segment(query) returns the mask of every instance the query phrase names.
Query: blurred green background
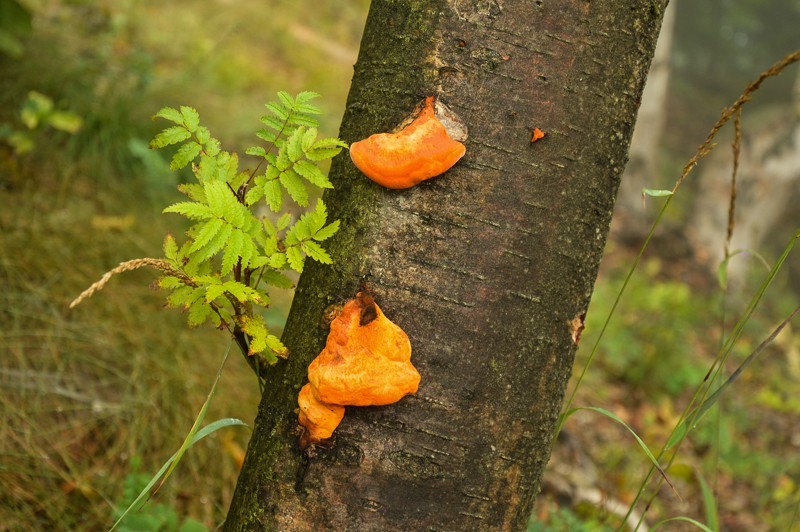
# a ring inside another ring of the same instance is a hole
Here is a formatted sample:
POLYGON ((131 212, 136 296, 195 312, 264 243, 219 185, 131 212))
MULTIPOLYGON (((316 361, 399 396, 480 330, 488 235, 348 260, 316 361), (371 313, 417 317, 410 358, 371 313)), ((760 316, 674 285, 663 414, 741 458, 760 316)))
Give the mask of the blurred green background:
MULTIPOLYGON (((101 530, 178 447, 206 395, 228 342, 225 334, 206 328, 188 330, 180 313, 161 310, 162 295, 148 288, 155 276, 145 270, 125 274, 71 312, 67 303, 102 274, 126 259, 159 256, 163 234, 184 230, 177 217, 161 215, 162 208, 180 197, 174 186, 188 175, 170 173, 165 155, 146 148, 159 125, 149 118, 162 106, 191 105, 227 150, 242 152, 252 143, 264 105, 279 89, 322 93, 322 132, 335 136, 341 118, 369 2, 214 0, 0 0, 0 354, 0 530, 101 530)), ((712 269, 677 251, 696 204, 686 200, 670 218, 663 246, 649 255, 577 401, 610 409, 631 424, 647 442, 661 442, 712 360, 721 334, 719 296, 712 269)), ((702 520, 705 512, 695 470, 703 470, 718 493, 722 522, 731 530, 782 529, 800 499, 800 402, 797 397, 800 343, 790 334, 738 386, 742 389, 688 447, 683 470, 677 469, 683 501, 668 495, 656 503, 649 516, 690 515, 702 520)), ((684 2, 679 3, 669 55, 670 75, 667 94, 661 103, 667 119, 648 186, 668 187, 719 114, 761 70, 800 44, 800 2, 771 0, 684 2)), ((591 463, 575 474, 611 499, 629 503, 647 464, 628 434, 612 423, 586 415, 568 423, 569 445, 558 446, 544 492, 535 510, 536 530, 598 529, 615 518, 556 487, 564 449, 584 454, 591 463)), ((126 524, 128 530, 214 529, 224 519, 249 433, 229 428, 197 444, 144 513, 126 524)), ((582 345, 590 346, 647 224, 611 240, 582 345)), ((209 416, 254 419, 258 398, 257 383, 240 359, 231 357, 209 416)), ((767 85, 752 108, 777 109, 783 129, 797 127, 796 67, 767 85)), ((771 296, 738 353, 746 355, 797 297, 790 288, 771 296)), ((758 241, 767 259, 797 226, 790 215, 773 227, 775 239, 758 241)), ((735 314, 756 283, 758 272, 743 275, 738 297, 728 298, 728 315, 735 314)), ((291 297, 289 293, 277 297, 268 320, 280 331, 291 297)), ((717 199, 728 210, 725 194, 717 199)))

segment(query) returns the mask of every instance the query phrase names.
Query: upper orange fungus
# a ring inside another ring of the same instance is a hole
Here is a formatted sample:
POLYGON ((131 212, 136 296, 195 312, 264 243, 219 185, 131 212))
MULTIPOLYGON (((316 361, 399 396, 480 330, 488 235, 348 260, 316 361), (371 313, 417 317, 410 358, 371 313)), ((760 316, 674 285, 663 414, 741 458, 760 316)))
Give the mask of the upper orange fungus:
POLYGON ((540 129, 538 127, 533 130, 530 142, 534 143, 541 139, 545 136, 545 132, 544 132, 540 129))
POLYGON ((337 408, 343 409, 343 405, 355 406, 386 405, 399 401, 402 397, 416 392, 421 376, 410 362, 411 350, 409 339, 402 329, 387 318, 369 295, 359 293, 356 298, 347 302, 339 315, 331 322, 331 329, 324 349, 308 368, 309 383, 301 391, 298 400, 300 407, 299 423, 307 429, 303 441, 314 443, 328 438, 341 420, 337 408))
POLYGON ((350 155, 356 166, 372 180, 385 187, 395 189, 409 188, 427 179, 440 175, 450 168, 465 154, 466 148, 462 143, 452 139, 445 127, 436 116, 435 107, 435 98, 431 96, 425 99, 424 106, 419 114, 408 126, 396 133, 384 133, 372 135, 366 139, 353 143, 350 148, 350 155))

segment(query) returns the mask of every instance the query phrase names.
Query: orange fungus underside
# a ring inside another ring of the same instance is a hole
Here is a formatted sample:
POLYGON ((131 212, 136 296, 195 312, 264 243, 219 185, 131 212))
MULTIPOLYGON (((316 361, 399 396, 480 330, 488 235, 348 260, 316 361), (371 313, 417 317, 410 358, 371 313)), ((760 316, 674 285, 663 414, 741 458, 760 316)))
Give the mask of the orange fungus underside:
POLYGON ((395 189, 404 189, 441 174, 448 170, 465 154, 466 148, 462 143, 452 139, 444 126, 435 116, 434 96, 426 98, 424 107, 420 113, 408 126, 396 133, 383 133, 373 135, 364 140, 353 143, 350 148, 350 155, 356 166, 372 180, 385 187, 395 189))
POLYGON ((329 438, 342 418, 345 406, 374 406, 391 404, 417 391, 421 376, 410 362, 411 350, 409 339, 403 330, 387 318, 370 296, 359 293, 356 298, 347 302, 341 312, 331 323, 331 329, 324 349, 308 368, 309 383, 301 390, 298 400, 300 407, 299 423, 306 428, 303 440, 313 443, 329 438))

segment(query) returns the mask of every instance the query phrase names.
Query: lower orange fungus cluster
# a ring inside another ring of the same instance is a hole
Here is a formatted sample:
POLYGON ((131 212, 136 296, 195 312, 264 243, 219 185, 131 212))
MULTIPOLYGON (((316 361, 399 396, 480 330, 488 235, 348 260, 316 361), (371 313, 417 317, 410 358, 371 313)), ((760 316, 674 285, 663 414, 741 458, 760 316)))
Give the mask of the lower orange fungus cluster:
POLYGON ((359 292, 356 298, 347 302, 339 315, 332 321, 330 331, 325 347, 308 368, 309 383, 301 389, 298 399, 300 408, 299 422, 305 429, 301 442, 302 448, 330 437, 344 416, 344 406, 374 406, 391 404, 417 391, 421 376, 411 363, 411 345, 405 332, 384 315, 371 296, 359 292))
POLYGON ((408 126, 396 133, 384 133, 372 135, 366 139, 353 143, 350 148, 350 155, 356 166, 372 180, 385 187, 393 189, 405 189, 443 173, 453 166, 465 153, 466 147, 462 143, 452 139, 445 127, 436 116, 435 105, 435 97, 426 98, 424 106, 419 114, 408 126))

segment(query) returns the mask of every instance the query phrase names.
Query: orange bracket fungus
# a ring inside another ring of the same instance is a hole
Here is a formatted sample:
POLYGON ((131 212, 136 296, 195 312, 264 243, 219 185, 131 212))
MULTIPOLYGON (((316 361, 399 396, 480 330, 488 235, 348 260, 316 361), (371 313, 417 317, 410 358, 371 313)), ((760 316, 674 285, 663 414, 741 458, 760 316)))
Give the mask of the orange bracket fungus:
POLYGON ((547 134, 537 127, 533 129, 531 136, 530 143, 532 144, 543 138, 547 134))
POLYGON ((393 189, 405 189, 443 173, 453 166, 465 153, 466 147, 459 140, 466 140, 466 128, 450 110, 431 96, 426 98, 422 107, 415 118, 398 132, 376 134, 352 144, 350 148, 350 155, 356 166, 371 179, 382 186, 393 189))
POLYGON ((300 408, 299 423, 305 429, 300 441, 302 449, 329 438, 344 416, 344 406, 375 406, 391 404, 417 391, 421 376, 411 363, 411 345, 405 332, 385 316, 371 296, 360 292, 355 298, 346 303, 338 316, 332 321, 325 347, 308 368, 309 383, 301 389, 298 399, 300 408))

